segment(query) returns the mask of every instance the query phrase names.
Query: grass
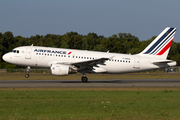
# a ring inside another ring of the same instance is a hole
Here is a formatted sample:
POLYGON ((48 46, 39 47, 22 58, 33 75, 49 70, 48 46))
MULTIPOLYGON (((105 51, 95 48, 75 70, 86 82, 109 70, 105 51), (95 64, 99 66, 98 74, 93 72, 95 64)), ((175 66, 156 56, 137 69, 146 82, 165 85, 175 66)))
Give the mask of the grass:
POLYGON ((180 119, 180 95, 179 97, 180 89, 178 88, 174 89, 169 88, 157 89, 148 90, 138 89, 137 88, 129 90, 113 89, 106 90, 104 89, 88 89, 82 90, 73 88, 73 90, 69 89, 32 89, 18 89, 0 89, 0 119, 9 119, 18 120, 23 119, 30 120, 45 120, 52 119, 67 120, 71 119, 76 120, 97 120, 104 119, 102 120, 121 119, 135 119, 133 120, 146 119, 150 120, 157 119, 180 119))
MULTIPOLYGON (((48 119, 57 120, 95 120, 130 119, 137 120, 142 119, 152 120, 157 119, 170 119, 175 120, 180 119, 180 98, 179 94, 180 92, 180 88, 135 88, 130 88, 0 88, 0 120, 7 120, 5 119, 14 120, 50 120, 48 119)), ((174 73, 134 73, 132 74, 103 74, 87 74, 89 79, 180 79, 180 74, 174 73)), ((68 76, 52 76, 49 74, 35 73, 31 73, 29 78, 24 78, 25 73, 10 73, 0 72, 0 80, 62 80, 79 80, 82 75, 80 74, 72 74, 68 76)))
MULTIPOLYGON (((130 74, 103 74, 105 75, 99 74, 89 74, 85 75, 87 76, 89 80, 96 79, 178 79, 180 78, 180 74, 176 73, 132 73, 130 74)), ((25 78, 25 73, 9 73, 4 72, 0 73, 0 80, 80 80, 82 75, 83 74, 71 74, 67 76, 53 76, 48 73, 45 74, 41 73, 30 73, 30 77, 29 78, 25 78)))

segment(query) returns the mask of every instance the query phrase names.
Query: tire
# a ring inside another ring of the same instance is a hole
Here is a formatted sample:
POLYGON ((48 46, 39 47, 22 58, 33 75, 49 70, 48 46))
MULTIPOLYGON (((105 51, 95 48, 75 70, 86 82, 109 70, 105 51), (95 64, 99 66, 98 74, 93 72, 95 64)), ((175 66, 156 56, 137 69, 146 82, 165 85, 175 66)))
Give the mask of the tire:
POLYGON ((81 78, 82 82, 86 83, 84 82, 88 82, 88 78, 83 76, 83 77, 81 78))
POLYGON ((29 74, 25 74, 25 78, 28 78, 29 76, 29 74))

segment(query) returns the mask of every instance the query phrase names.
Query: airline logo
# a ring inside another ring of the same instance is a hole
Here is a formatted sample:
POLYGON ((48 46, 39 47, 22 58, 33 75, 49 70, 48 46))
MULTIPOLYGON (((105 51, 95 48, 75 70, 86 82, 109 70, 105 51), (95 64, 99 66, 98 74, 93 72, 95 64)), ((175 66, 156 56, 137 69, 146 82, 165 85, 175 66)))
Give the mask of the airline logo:
POLYGON ((69 52, 68 55, 69 55, 73 52, 69 52))
POLYGON ((147 54, 160 55, 164 54, 170 47, 172 43, 174 37, 175 31, 176 33, 176 28, 169 28, 153 45, 151 45, 149 49, 144 52, 144 54, 147 54))
POLYGON ((35 49, 34 52, 38 52, 49 53, 62 54, 66 54, 66 51, 61 51, 51 50, 39 49, 35 49))

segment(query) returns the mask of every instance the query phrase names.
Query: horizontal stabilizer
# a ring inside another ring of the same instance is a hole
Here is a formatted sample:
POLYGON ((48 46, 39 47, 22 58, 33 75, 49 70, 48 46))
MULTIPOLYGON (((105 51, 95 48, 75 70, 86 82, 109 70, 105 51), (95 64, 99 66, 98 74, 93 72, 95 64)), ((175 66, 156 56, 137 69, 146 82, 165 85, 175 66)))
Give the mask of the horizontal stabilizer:
POLYGON ((153 61, 152 64, 167 63, 176 62, 172 60, 155 60, 157 61, 153 61))

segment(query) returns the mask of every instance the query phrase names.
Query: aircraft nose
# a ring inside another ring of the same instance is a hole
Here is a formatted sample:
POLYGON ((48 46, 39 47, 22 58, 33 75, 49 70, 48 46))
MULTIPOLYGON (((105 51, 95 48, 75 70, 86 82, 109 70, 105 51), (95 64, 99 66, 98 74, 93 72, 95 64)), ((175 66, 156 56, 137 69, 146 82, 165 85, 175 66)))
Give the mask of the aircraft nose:
POLYGON ((5 55, 3 55, 2 59, 5 61, 9 60, 8 59, 8 57, 6 53, 5 55))

